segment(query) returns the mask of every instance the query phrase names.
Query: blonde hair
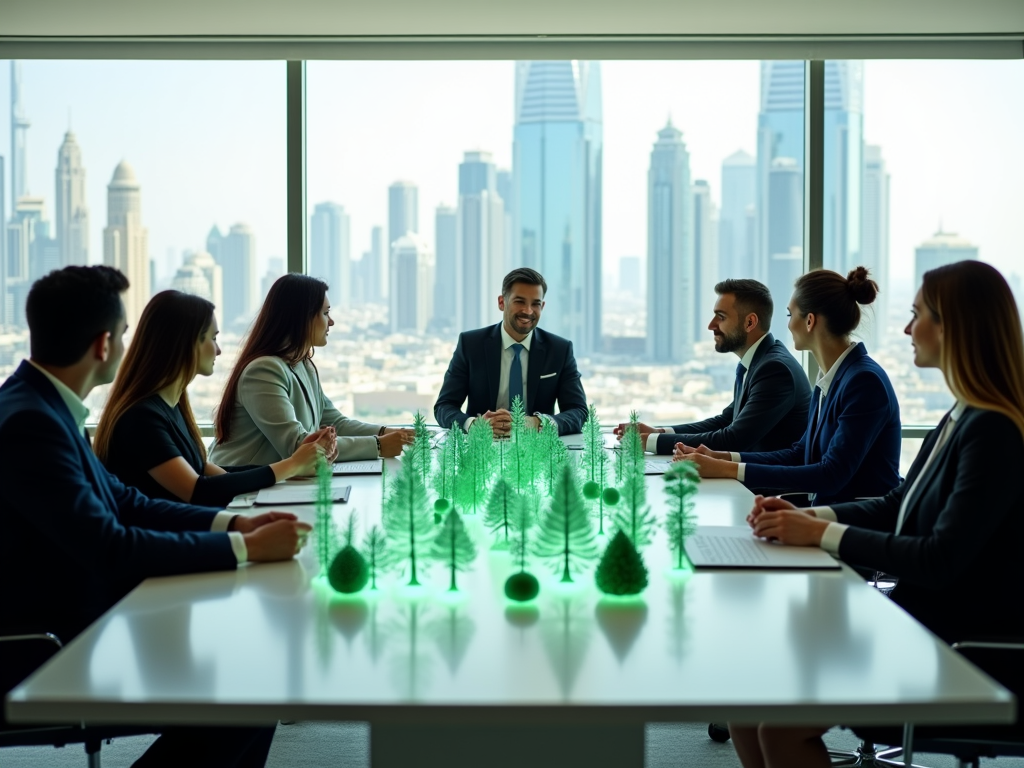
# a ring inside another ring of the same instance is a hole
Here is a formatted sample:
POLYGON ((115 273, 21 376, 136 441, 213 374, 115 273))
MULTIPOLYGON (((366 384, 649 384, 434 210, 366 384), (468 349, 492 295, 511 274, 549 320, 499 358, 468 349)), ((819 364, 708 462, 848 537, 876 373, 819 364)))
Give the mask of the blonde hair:
POLYGON ((1024 436, 1024 332, 1019 311, 1009 286, 998 270, 983 262, 966 260, 936 268, 923 275, 922 296, 927 308, 942 326, 943 334, 940 349, 940 366, 949 387, 955 396, 973 407, 999 412, 1012 420, 1024 436))

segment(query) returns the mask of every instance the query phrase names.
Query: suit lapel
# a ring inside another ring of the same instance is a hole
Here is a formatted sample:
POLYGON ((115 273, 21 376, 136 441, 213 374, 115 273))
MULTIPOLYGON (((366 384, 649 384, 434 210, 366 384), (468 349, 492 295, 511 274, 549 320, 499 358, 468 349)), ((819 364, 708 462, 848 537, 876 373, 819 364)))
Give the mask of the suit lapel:
MULTIPOLYGON (((818 447, 818 438, 827 414, 835 408, 835 403, 844 385, 845 378, 855 363, 865 356, 866 352, 862 342, 846 356, 829 387, 829 394, 825 396, 821 404, 821 410, 809 446, 818 447)), ((816 461, 825 451, 821 450, 814 459, 816 461)), ((808 455, 809 464, 812 458, 808 455)))
POLYGON ((488 410, 496 408, 498 391, 500 379, 502 340, 500 330, 500 324, 493 327, 492 333, 488 334, 484 350, 485 365, 487 381, 487 396, 486 401, 488 410))
POLYGON ((748 370, 744 377, 740 392, 734 407, 733 414, 737 414, 745 401, 751 380, 757 367, 767 352, 774 343, 774 338, 771 333, 767 333, 761 342, 752 359, 748 370))
MULTIPOLYGON (((939 448, 939 453, 932 460, 920 475, 920 480, 914 490, 913 496, 909 501, 902 525, 902 530, 908 530, 907 525, 920 506, 920 502, 929 486, 937 475, 940 465, 945 463, 946 449, 951 446, 954 436, 950 433, 944 445, 939 448)), ((951 415, 947 414, 946 416, 933 431, 931 445, 934 446, 951 415)), ((958 424, 954 426, 954 433, 956 426, 962 426, 962 422, 969 417, 966 411, 960 418, 958 424)), ((905 482, 910 486, 916 479, 908 477, 905 482)), ((933 447, 929 451, 929 455, 934 449, 933 447)), ((927 447, 923 445, 922 450, 927 447)))
POLYGON ((545 369, 547 358, 547 346, 543 337, 543 333, 538 329, 534 329, 532 337, 527 370, 527 389, 526 393, 527 405, 526 414, 532 414, 539 410, 536 406, 536 394, 539 388, 540 376, 545 369))

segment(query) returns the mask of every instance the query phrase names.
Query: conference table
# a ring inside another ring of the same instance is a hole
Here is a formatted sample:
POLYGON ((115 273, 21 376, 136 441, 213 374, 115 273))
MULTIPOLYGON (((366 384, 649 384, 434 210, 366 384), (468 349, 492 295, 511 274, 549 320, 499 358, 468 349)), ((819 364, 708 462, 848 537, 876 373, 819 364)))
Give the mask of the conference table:
MULTIPOLYGON (((441 564, 428 567, 416 588, 398 575, 384 577, 377 590, 346 597, 333 592, 320 575, 313 545, 291 562, 243 566, 236 571, 148 579, 10 694, 6 707, 12 722, 266 724, 280 719, 369 721, 373 768, 443 764, 450 766, 643 766, 645 723, 694 721, 847 724, 1008 723, 1014 716, 1014 697, 961 658, 849 569, 811 571, 706 569, 675 571, 663 530, 643 552, 651 583, 639 598, 609 598, 597 592, 592 569, 569 585, 541 561, 530 564, 541 583, 541 594, 529 605, 514 604, 503 595, 505 578, 516 570, 507 551, 495 550, 479 515, 464 518, 480 554, 459 580, 459 592, 448 592, 449 573, 441 564)), ((700 525, 744 525, 753 495, 733 480, 702 480, 693 508, 700 525)), ((332 509, 339 528, 356 512, 360 532, 380 518, 381 476, 363 475, 345 479, 353 486, 349 501, 332 509)), ((647 500, 659 517, 667 504, 661 475, 649 475, 647 500)), ((314 507, 294 507, 300 518, 314 522, 314 507)))

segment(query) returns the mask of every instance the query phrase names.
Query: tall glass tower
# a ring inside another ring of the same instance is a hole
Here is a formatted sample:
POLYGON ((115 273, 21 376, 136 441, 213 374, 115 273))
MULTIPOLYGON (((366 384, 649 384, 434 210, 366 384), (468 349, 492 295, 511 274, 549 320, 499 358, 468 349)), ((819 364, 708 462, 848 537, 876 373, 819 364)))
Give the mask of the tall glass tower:
POLYGON ((549 286, 543 321, 544 328, 570 339, 585 354, 601 348, 602 200, 602 112, 599 62, 581 61, 517 61, 513 167, 513 250, 510 267, 528 266, 542 272, 549 286))

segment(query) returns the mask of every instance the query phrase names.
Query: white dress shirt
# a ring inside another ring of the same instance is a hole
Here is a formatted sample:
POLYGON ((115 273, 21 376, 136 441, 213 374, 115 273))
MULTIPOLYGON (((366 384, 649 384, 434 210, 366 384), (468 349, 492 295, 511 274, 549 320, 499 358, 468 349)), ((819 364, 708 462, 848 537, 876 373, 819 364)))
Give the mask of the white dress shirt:
MULTIPOLYGON (((90 411, 78 395, 65 384, 32 360, 27 361, 46 377, 53 385, 70 412, 83 438, 85 438, 85 422, 90 411)), ((247 561, 247 549, 242 533, 233 531, 228 533, 232 549, 239 564, 247 561)), ((210 527, 211 532, 226 532, 230 521, 237 515, 221 510, 214 518, 210 527)))
MULTIPOLYGON (((527 393, 528 368, 529 354, 533 333, 532 329, 519 343, 510 336, 502 323, 500 329, 502 344, 500 363, 498 389, 495 406, 495 410, 505 409, 511 411, 511 405, 509 395, 509 382, 511 367, 516 353, 511 347, 517 343, 522 344, 523 348, 520 352, 520 360, 522 375, 523 407, 528 402, 527 393)), ((464 421, 464 430, 468 432, 476 418, 475 414, 464 421)), ((532 414, 543 420, 549 419, 551 415, 536 413, 532 414)))

